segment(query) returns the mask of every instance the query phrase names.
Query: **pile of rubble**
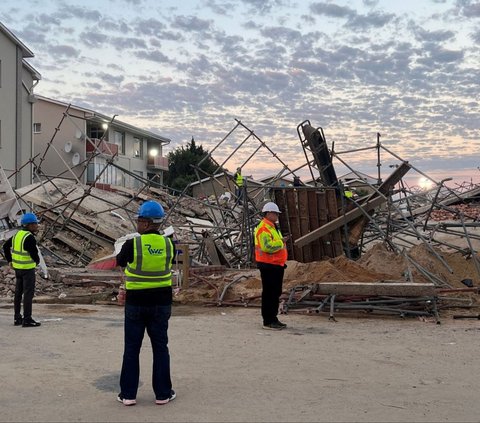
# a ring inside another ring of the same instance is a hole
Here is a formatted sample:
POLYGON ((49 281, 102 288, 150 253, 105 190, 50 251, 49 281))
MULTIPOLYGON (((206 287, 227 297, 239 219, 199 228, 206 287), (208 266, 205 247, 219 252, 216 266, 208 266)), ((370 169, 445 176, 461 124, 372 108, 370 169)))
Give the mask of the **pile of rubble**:
POLYGON ((436 221, 451 221, 460 220, 458 215, 462 214, 471 218, 477 221, 480 221, 480 206, 476 205, 464 204, 460 204, 456 205, 453 205, 449 207, 452 210, 433 210, 430 215, 430 219, 436 221))
MULTIPOLYGON (((238 128, 247 130, 247 136, 237 149, 249 138, 260 143, 258 148, 266 149, 283 169, 268 183, 250 183, 247 179, 236 197, 224 167, 233 154, 224 154, 225 160, 218 163, 218 172, 201 179, 197 166, 193 168, 199 180, 197 186, 206 190, 195 198, 183 193, 170 194, 169 188, 141 179, 137 180, 139 189, 111 186, 106 190, 60 178, 48 178, 32 185, 18 189, 2 202, 33 209, 43 220, 37 239, 50 272, 48 280, 38 274, 37 301, 117 303, 122 283, 122 273, 113 268, 119 240, 136 232, 135 215, 144 200, 157 199, 164 207, 166 214, 161 230, 173 230, 182 265, 174 270, 175 302, 209 305, 259 306, 262 282, 253 260, 253 231, 259 220, 262 202, 274 200, 283 212, 280 216, 281 231, 290 235, 287 247, 291 259, 285 272, 283 301, 286 309, 298 306, 319 311, 329 302, 331 315, 338 301, 357 302, 353 306, 370 310, 372 301, 380 302, 376 309, 404 313, 413 299, 406 295, 398 300, 398 308, 390 309, 388 296, 378 296, 377 291, 408 293, 408 289, 429 293, 413 305, 413 313, 436 312, 437 297, 448 295, 456 301, 443 301, 441 305, 474 306, 480 280, 479 185, 469 184, 455 190, 444 186, 442 181, 429 192, 407 188, 402 179, 414 167, 403 160, 384 181, 378 176, 372 184, 333 151, 328 150, 323 132, 304 121, 297 129, 307 160, 300 168, 292 170, 253 132, 239 121, 229 136, 238 128), (361 182, 362 197, 346 197, 341 180, 335 174, 332 159, 338 160, 351 170, 351 181, 361 182), (295 173, 305 166, 313 178, 311 184, 294 187, 285 186, 281 178, 295 173), (418 307, 429 307, 433 302, 436 310, 419 311, 418 307), (321 288, 327 286, 332 290, 326 295, 321 288)), ((11 302, 14 290, 13 272, 5 265, 0 273, 0 296, 11 302)), ((380 144, 376 144, 379 170, 381 150, 400 158, 380 144)))

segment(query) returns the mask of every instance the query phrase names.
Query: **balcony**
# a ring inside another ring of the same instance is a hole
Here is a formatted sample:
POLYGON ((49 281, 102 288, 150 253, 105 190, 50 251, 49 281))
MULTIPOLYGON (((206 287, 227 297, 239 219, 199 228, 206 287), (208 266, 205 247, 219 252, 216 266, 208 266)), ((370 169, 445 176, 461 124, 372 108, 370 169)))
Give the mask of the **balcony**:
POLYGON ((91 138, 92 144, 88 140, 86 143, 86 150, 87 154, 100 153, 109 156, 113 156, 118 154, 118 145, 102 140, 94 138, 91 138), (92 145, 93 142, 97 148, 92 145))
POLYGON ((167 171, 168 171, 169 168, 168 163, 168 159, 165 157, 159 156, 151 157, 153 156, 148 156, 147 163, 147 168, 160 170, 167 171))

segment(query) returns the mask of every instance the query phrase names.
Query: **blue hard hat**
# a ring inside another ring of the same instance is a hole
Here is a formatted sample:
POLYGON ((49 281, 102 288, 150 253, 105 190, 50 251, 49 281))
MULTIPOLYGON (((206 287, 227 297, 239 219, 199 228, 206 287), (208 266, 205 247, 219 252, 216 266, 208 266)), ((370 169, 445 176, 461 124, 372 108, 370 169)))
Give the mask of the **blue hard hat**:
POLYGON ((158 202, 149 200, 145 202, 140 206, 138 214, 138 218, 145 218, 154 220, 155 219, 160 219, 164 217, 165 213, 163 208, 158 202))
POLYGON ((22 215, 21 221, 21 225, 36 224, 40 223, 39 222, 36 215, 33 213, 24 213, 26 214, 22 215))

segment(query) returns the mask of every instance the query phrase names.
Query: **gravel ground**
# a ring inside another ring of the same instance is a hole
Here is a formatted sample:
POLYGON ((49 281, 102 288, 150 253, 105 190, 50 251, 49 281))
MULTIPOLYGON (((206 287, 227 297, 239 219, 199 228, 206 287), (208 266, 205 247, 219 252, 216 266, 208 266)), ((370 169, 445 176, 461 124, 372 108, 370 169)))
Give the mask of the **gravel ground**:
POLYGON ((125 407, 116 401, 123 343, 122 308, 113 306, 34 304, 34 317, 43 322, 40 328, 14 327, 11 304, 0 305, 1 347, 0 421, 16 422, 104 421, 113 422, 195 421, 208 422, 307 421, 382 422, 480 421, 478 354, 480 346, 480 321, 444 319, 441 325, 412 319, 338 317, 338 322, 329 322, 325 316, 289 315, 282 317, 289 328, 280 333, 260 329, 259 309, 175 307, 170 327, 170 346, 172 361, 172 376, 177 395, 175 401, 164 406, 156 406, 151 388, 151 347, 146 341, 142 353, 141 384, 135 407, 125 407))

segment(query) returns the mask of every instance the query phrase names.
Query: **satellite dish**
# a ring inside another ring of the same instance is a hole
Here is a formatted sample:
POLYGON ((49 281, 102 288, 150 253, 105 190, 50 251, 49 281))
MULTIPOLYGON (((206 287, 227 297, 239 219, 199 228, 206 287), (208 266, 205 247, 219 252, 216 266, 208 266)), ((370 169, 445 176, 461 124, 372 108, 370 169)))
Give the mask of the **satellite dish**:
POLYGON ((76 131, 76 135, 75 135, 77 139, 82 139, 82 131, 78 129, 76 131))
POLYGON ((74 153, 73 157, 72 155, 72 164, 76 166, 77 165, 80 163, 80 159, 81 159, 80 155, 77 151, 77 153, 74 153))
POLYGON ((69 142, 66 142, 64 146, 64 150, 66 153, 70 153, 72 150, 72 146, 73 148, 72 142, 68 141, 69 142))

